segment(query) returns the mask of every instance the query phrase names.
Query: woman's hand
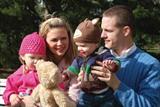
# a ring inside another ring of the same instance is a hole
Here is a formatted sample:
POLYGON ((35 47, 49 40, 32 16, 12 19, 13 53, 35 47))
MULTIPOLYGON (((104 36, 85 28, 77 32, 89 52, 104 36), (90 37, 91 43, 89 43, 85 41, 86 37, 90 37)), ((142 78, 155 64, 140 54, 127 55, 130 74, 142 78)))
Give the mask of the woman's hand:
POLYGON ((106 82, 106 84, 112 88, 114 89, 112 90, 116 90, 119 86, 120 84, 120 80, 116 77, 115 73, 113 73, 108 69, 104 66, 103 67, 103 63, 99 61, 97 61, 95 62, 99 65, 97 66, 93 66, 91 72, 92 73, 97 75, 99 80, 106 82))

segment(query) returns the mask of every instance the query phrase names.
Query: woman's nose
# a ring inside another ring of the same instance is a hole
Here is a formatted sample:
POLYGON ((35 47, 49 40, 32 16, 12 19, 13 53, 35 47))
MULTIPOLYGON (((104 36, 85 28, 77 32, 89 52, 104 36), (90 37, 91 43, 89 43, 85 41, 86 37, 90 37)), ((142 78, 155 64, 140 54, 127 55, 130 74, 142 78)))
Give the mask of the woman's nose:
POLYGON ((61 39, 60 41, 59 39, 57 42, 57 45, 61 45, 62 43, 61 39))

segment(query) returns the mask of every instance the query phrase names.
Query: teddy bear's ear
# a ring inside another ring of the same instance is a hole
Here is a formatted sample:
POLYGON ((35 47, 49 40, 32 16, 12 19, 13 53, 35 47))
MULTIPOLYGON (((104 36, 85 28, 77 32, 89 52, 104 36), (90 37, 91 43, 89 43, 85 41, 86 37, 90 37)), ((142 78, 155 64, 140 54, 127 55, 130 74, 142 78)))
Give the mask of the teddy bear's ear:
POLYGON ((45 62, 42 58, 41 60, 38 60, 37 63, 38 64, 45 62))
POLYGON ((86 17, 84 21, 88 21, 88 17, 87 19, 86 17))
POLYGON ((42 60, 38 60, 36 64, 36 69, 43 63, 46 61, 42 60))
POLYGON ((98 23, 99 19, 100 18, 95 18, 93 19, 92 20, 92 24, 96 25, 98 23))

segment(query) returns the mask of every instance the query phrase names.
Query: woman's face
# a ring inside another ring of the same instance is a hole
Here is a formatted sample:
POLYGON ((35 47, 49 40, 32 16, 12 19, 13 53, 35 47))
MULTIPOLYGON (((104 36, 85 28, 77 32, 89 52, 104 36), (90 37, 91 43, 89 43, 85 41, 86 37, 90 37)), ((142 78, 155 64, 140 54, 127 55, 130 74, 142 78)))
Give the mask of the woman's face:
POLYGON ((47 35, 46 36, 46 41, 50 51, 53 53, 54 57, 55 57, 59 56, 58 57, 62 56, 60 57, 64 56, 64 55, 66 52, 69 46, 69 39, 68 34, 66 28, 62 27, 57 27, 59 28, 54 28, 50 29, 47 35))

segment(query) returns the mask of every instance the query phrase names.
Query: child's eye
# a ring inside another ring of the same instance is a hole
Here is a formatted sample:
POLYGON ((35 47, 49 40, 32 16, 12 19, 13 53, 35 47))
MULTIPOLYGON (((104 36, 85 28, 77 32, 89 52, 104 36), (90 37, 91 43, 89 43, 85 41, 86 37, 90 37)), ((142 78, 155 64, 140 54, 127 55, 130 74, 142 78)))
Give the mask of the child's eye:
POLYGON ((80 45, 80 47, 85 47, 85 45, 80 45))
POLYGON ((38 59, 38 60, 42 60, 44 58, 41 57, 39 58, 38 59))
POLYGON ((36 58, 31 56, 30 59, 34 59, 36 58))

